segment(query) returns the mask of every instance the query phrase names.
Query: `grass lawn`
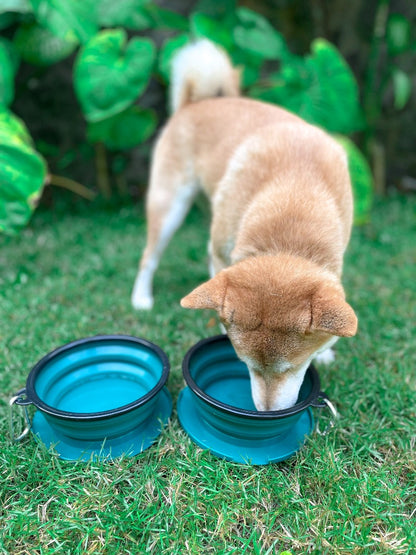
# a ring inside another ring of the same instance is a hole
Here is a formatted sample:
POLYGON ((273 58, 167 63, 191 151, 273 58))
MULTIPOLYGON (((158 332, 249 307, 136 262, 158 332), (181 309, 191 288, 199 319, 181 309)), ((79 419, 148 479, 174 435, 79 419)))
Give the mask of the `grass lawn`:
POLYGON ((108 463, 69 463, 52 456, 30 436, 18 445, 10 443, 8 429, 8 399, 23 385, 32 366, 51 349, 78 338, 102 333, 122 333, 145 337, 163 347, 171 361, 169 388, 175 401, 182 386, 181 363, 185 351, 200 338, 220 333, 210 313, 182 310, 179 299, 207 276, 207 216, 195 209, 168 249, 155 281, 156 303, 152 313, 135 313, 130 305, 130 294, 145 233, 142 209, 129 207, 118 210, 78 209, 72 215, 61 210, 37 212, 30 226, 17 238, 0 238, 0 553, 9 554, 183 554, 278 554, 286 549, 295 554, 363 554, 416 553, 416 330, 416 198, 395 196, 377 203, 371 224, 355 230, 346 259, 344 280, 349 300, 359 315, 360 327, 357 337, 338 341, 336 362, 330 367, 319 367, 322 385, 342 415, 336 428, 327 437, 313 435, 299 453, 283 463, 260 467, 245 466, 220 460, 196 447, 181 429, 174 409, 170 423, 154 446, 139 456, 108 463))

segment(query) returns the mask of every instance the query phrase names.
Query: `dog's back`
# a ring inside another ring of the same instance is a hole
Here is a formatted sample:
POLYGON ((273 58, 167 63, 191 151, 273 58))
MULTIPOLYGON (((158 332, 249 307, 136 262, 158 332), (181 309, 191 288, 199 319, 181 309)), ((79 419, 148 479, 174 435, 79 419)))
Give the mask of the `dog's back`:
MULTIPOLYGON (((261 185, 280 175, 298 170, 299 176, 310 175, 318 166, 323 180, 329 183, 331 191, 344 223, 343 242, 345 247, 348 240, 352 217, 352 202, 346 157, 342 148, 324 132, 293 114, 279 107, 239 96, 239 72, 232 66, 226 53, 208 40, 202 40, 183 48, 174 59, 170 91, 172 108, 175 113, 166 126, 159 141, 164 157, 168 156, 171 161, 186 161, 188 177, 195 179, 208 195, 212 197, 227 170, 234 171, 241 166, 246 177, 237 192, 227 187, 229 195, 245 196, 245 203, 251 194, 258 192, 261 185), (249 162, 255 158, 261 158, 258 164, 249 162), (164 143, 169 144, 169 153, 165 152, 164 143), (253 167, 256 174, 247 178, 253 167)), ((298 181, 296 188, 300 195, 303 184, 298 181)))
POLYGON ((279 107, 250 99, 238 97, 236 74, 224 52, 206 40, 186 47, 173 63, 172 86, 173 107, 177 110, 164 129, 156 149, 154 171, 157 180, 166 170, 164 166, 169 162, 169 172, 177 171, 192 189, 198 184, 213 201, 212 247, 218 261, 222 259, 222 267, 256 252, 283 249, 290 245, 292 251, 319 260, 325 259, 330 268, 340 275, 343 254, 349 239, 352 220, 352 200, 346 156, 342 148, 323 131, 279 107), (251 214, 252 226, 243 230, 240 223, 251 214), (223 98, 210 98, 221 89, 223 98))

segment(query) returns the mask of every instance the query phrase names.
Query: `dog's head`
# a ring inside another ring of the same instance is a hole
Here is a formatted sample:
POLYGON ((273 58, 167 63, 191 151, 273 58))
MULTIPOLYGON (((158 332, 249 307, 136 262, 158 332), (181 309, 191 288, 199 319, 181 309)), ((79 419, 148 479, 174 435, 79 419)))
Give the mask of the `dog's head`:
POLYGON ((355 335, 357 328, 357 319, 352 308, 346 303, 343 290, 336 277, 311 263, 292 256, 263 256, 249 258, 222 271, 209 281, 199 286, 181 301, 182 307, 216 309, 239 358, 247 364, 250 374, 253 400, 258 410, 279 410, 287 408, 295 404, 307 368, 313 356, 334 342, 337 337, 355 335))

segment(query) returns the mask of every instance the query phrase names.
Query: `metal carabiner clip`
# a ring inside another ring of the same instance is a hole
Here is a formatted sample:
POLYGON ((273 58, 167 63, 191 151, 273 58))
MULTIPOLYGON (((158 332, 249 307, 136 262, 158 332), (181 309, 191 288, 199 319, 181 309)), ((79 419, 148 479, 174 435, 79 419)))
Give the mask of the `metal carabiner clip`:
POLYGON ((324 436, 328 434, 331 428, 335 426, 336 421, 339 417, 339 414, 335 407, 328 397, 325 393, 321 392, 318 397, 317 402, 311 405, 317 408, 323 408, 327 407, 330 411, 332 417, 329 423, 323 431, 320 430, 319 423, 319 419, 316 424, 315 430, 318 435, 324 436))
POLYGON ((31 428, 31 424, 30 419, 27 408, 27 406, 32 403, 21 397, 26 393, 26 389, 20 389, 9 401, 9 419, 10 437, 13 442, 18 442, 22 440, 29 432, 31 428), (16 404, 23 407, 24 413, 24 417, 26 422, 26 426, 23 430, 19 435, 15 435, 15 429, 13 415, 13 406, 16 404))

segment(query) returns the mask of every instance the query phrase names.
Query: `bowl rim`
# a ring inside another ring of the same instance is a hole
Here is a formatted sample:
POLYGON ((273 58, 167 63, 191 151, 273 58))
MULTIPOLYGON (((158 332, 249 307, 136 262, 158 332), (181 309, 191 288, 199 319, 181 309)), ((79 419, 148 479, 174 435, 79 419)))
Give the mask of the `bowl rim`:
POLYGON ((96 421, 111 418, 125 414, 145 404, 157 395, 166 383, 169 375, 170 365, 167 355, 159 346, 143 338, 120 334, 111 334, 109 335, 98 335, 75 340, 61 346, 51 351, 37 362, 29 373, 26 383, 25 393, 26 397, 24 404, 32 404, 44 413, 48 415, 58 417, 63 420, 80 421, 96 421), (101 344, 112 341, 110 342, 118 341, 122 343, 133 343, 139 346, 144 346, 154 352, 160 359, 162 363, 162 370, 161 377, 153 388, 147 393, 133 402, 106 411, 92 412, 88 413, 80 412, 63 411, 45 403, 36 393, 35 384, 37 376, 46 365, 48 363, 56 357, 81 346, 96 343, 101 344))
POLYGON ((207 404, 214 408, 233 416, 239 416, 259 420, 270 420, 288 417, 304 411, 307 407, 314 406, 315 402, 321 394, 319 375, 313 364, 310 364, 305 373, 310 373, 312 384, 311 390, 307 398, 291 407, 282 410, 270 411, 260 411, 248 410, 232 406, 222 402, 212 397, 203 391, 195 381, 190 372, 190 362, 192 357, 200 348, 213 343, 217 343, 221 341, 232 344, 229 338, 225 333, 200 340, 188 350, 183 360, 182 366, 183 376, 186 383, 194 394, 207 404))

